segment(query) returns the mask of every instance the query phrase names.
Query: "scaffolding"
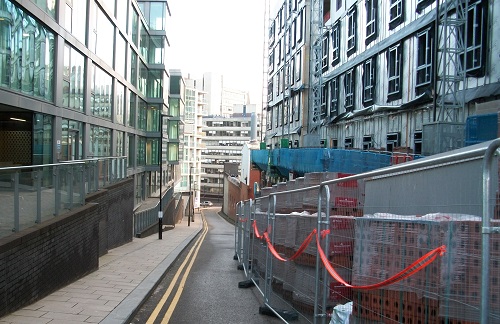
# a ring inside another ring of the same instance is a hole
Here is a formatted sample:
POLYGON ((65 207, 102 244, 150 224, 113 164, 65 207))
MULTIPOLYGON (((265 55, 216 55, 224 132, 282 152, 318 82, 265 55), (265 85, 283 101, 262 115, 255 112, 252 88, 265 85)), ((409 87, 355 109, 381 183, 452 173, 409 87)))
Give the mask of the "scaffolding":
POLYGON ((317 131, 317 129, 321 122, 321 100, 322 78, 322 72, 321 63, 323 50, 322 46, 323 22, 323 0, 311 0, 311 6, 310 17, 311 21, 310 36, 309 43, 310 41, 309 74, 309 103, 308 126, 308 133, 313 133, 317 131))
POLYGON ((466 72, 466 52, 467 26, 468 0, 446 0, 441 4, 438 2, 436 9, 438 14, 437 21, 437 66, 435 85, 436 87, 435 106, 436 108, 434 118, 436 122, 464 122, 465 116, 464 108, 465 104, 466 72))

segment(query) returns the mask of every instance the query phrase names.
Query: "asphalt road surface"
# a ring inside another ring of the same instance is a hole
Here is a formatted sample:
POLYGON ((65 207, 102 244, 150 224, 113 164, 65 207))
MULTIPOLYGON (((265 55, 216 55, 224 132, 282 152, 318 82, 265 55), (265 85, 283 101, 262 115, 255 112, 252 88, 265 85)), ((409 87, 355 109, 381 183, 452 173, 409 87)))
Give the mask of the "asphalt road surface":
MULTIPOLYGON (((238 283, 245 280, 244 272, 237 269, 238 262, 234 260, 234 226, 218 215, 220 205, 202 209, 207 225, 190 246, 186 249, 168 272, 156 290, 135 317, 132 323, 225 323, 283 323, 276 317, 259 314, 259 308, 262 304, 262 299, 259 292, 256 288, 238 288, 238 283)), ((196 223, 203 219, 195 219, 196 223)))

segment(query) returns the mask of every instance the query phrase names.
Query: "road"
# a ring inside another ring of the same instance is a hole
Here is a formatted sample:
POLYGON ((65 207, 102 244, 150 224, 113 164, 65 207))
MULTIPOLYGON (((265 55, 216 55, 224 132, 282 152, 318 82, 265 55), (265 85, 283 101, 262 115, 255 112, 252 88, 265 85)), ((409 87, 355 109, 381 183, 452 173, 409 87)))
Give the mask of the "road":
MULTIPOLYGON (((261 296, 256 288, 238 288, 238 282, 245 280, 243 271, 237 270, 237 262, 233 260, 234 252, 234 226, 218 215, 220 205, 202 209, 206 220, 206 228, 183 253, 166 275, 164 279, 150 298, 138 313, 132 323, 246 323, 283 323, 277 318, 259 314, 259 308, 262 304, 261 296)), ((195 219, 197 223, 202 219, 195 219)))

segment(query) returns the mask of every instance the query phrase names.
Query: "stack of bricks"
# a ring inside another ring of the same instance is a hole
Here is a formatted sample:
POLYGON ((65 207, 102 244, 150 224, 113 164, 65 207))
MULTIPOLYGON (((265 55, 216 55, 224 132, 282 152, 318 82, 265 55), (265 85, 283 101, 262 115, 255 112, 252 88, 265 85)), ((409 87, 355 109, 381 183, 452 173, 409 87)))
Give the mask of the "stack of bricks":
POLYGON ((380 289, 376 290, 354 290, 353 309, 352 315, 357 322, 363 322, 372 321, 378 323, 392 322, 397 323, 442 323, 438 315, 439 307, 437 300, 423 297, 419 297, 417 293, 391 290, 380 289))
MULTIPOLYGON (((310 190, 302 193, 303 198, 302 209, 312 214, 317 212, 318 206, 318 202, 319 188, 314 190, 310 190)), ((306 173, 304 177, 303 187, 309 187, 318 185, 324 180, 325 176, 325 172, 313 172, 311 173, 306 173)))
MULTIPOLYGON (((352 280, 353 252, 354 248, 355 228, 355 218, 351 216, 330 216, 330 224, 329 247, 328 251, 330 263, 335 270, 346 282, 350 284, 352 280)), ((330 277, 329 284, 329 302, 334 305, 339 304, 343 304, 352 300, 352 289, 347 287, 334 279, 330 277)))
MULTIPOLYGON (((481 296, 482 247, 482 221, 462 221, 453 234, 455 236, 461 236, 467 238, 466 251, 450 262, 458 262, 464 265, 465 271, 461 274, 456 274, 452 277, 446 277, 447 281, 446 284, 449 288, 444 290, 442 294, 445 302, 440 303, 440 315, 443 316, 447 315, 451 318, 473 322, 480 318, 481 296)), ((487 284, 490 304, 489 307, 491 314, 496 314, 496 319, 490 318, 490 322, 498 321, 500 313, 500 234, 489 235, 490 242, 489 247, 489 280, 487 284)), ((493 227, 500 227, 500 221, 494 219, 489 226, 493 227)))
MULTIPOLYGON (((350 181, 341 182, 331 185, 330 188, 332 215, 357 216, 363 216, 364 194, 364 180, 348 180, 350 181)), ((351 174, 339 173, 328 176, 334 179, 351 176, 351 174)))
MULTIPOLYGON (((371 320, 385 318, 398 321, 404 315, 407 322, 411 318, 413 322, 424 321, 428 316, 437 317, 436 323, 444 319, 474 323, 479 318, 480 274, 481 225, 478 217, 464 215, 442 214, 434 214, 421 217, 386 215, 375 217, 366 216, 356 219, 356 235, 353 264, 353 285, 368 285, 378 283, 398 273, 429 251, 442 245, 446 245, 446 253, 437 259, 421 271, 398 283, 386 287, 377 293, 384 298, 376 302, 378 306, 365 302, 373 298, 367 290, 356 291, 353 298, 356 317, 371 320), (389 305, 387 309, 380 309, 381 305, 389 305), (414 311, 425 309, 424 313, 414 311)), ((490 269, 496 268, 490 277, 490 298, 495 300, 490 307, 493 313, 499 314, 498 298, 499 294, 498 268, 500 251, 495 252, 495 244, 498 248, 498 238, 491 243, 490 269)))

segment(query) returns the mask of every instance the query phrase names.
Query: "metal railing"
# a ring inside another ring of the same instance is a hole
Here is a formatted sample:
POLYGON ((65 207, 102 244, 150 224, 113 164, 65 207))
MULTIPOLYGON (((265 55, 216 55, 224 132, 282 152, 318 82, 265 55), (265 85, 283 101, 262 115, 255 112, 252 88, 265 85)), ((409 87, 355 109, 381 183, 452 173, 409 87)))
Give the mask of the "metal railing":
POLYGON ((238 203, 235 231, 235 256, 247 279, 255 285, 263 298, 264 307, 285 322, 292 321, 302 323, 344 323, 347 318, 356 323, 477 323, 480 319, 483 324, 500 322, 500 217, 497 149, 500 145, 500 139, 452 152, 355 175, 348 175, 331 172, 308 174, 304 177, 262 189, 262 197, 238 203))
MULTIPOLYGON (((160 205, 160 200, 158 196, 158 201, 155 205, 150 208, 134 213, 134 231, 133 235, 135 236, 151 226, 158 223, 158 216, 160 205)), ((165 191, 161 200, 163 206, 162 211, 165 211, 165 207, 171 202, 174 192, 174 187, 170 185, 166 191, 165 191)), ((165 217, 164 225, 168 225, 172 221, 165 217)))
POLYGON ((102 188, 126 177, 127 157, 112 157, 108 158, 97 158, 52 164, 5 167, 0 168, 0 222, 0 237, 4 237, 49 219, 73 208, 84 204, 86 194, 97 191, 102 188))

